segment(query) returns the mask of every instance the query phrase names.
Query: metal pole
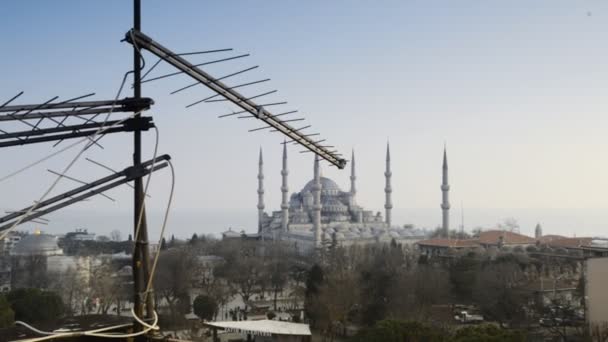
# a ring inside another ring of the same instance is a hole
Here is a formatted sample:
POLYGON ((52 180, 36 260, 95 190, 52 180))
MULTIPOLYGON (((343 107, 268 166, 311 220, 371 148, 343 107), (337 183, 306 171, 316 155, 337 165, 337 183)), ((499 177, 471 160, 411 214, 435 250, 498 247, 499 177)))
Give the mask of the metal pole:
MULTIPOLYGON (((144 305, 142 296, 149 276, 149 251, 146 216, 143 201, 143 183, 141 175, 134 180, 134 231, 135 245, 133 259, 134 295, 134 309, 136 314, 140 317, 144 317, 144 305), (136 230, 139 224, 139 235, 136 230), (140 220, 140 212, 142 216, 140 220)), ((141 98, 141 57, 136 45, 134 45, 133 63, 134 79, 133 83, 134 97, 136 101, 141 98)), ((138 123, 142 116, 138 112, 135 116, 133 164, 136 169, 141 166, 141 127, 138 123)), ((141 0, 134 0, 134 24, 133 28, 138 33, 141 29, 141 0)), ((152 295, 148 295, 146 302, 146 318, 150 318, 153 316, 154 304, 152 295)), ((141 326, 137 325, 135 330, 142 330, 141 326)))

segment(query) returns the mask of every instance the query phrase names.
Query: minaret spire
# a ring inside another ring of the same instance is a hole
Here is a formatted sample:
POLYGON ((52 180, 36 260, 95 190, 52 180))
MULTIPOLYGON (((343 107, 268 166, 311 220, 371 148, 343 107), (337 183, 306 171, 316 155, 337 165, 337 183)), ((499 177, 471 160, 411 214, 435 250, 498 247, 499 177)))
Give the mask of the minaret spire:
POLYGON ((263 165, 263 155, 262 150, 260 147, 259 156, 259 160, 258 177, 257 175, 258 181, 258 191, 257 189, 258 197, 258 202, 257 206, 258 212, 258 233, 262 233, 263 220, 264 214, 264 207, 265 209, 264 200, 264 187, 263 180, 264 182, 263 165))
POLYGON ((320 172, 319 157, 315 155, 314 166, 314 184, 312 189, 313 195, 313 232, 315 247, 320 247, 321 243, 321 211, 322 207, 321 202, 321 179, 320 172))
POLYGON ((352 150, 351 165, 351 174, 350 178, 351 184, 350 192, 353 205, 355 202, 355 198, 357 190, 356 189, 356 177, 355 160, 355 156, 354 149, 352 150))
POLYGON ((391 180, 392 175, 390 161, 390 147, 387 141, 386 160, 386 170, 384 174, 386 179, 385 190, 385 220, 388 228, 390 228, 392 221, 391 211, 393 207, 391 195, 392 195, 392 191, 391 180))
POLYGON ((282 171, 281 169, 282 183, 281 189, 282 195, 281 209, 282 211, 282 231, 286 232, 288 228, 289 218, 288 189, 288 177, 289 171, 288 173, 287 158, 287 144, 285 141, 283 144, 282 171))
POLYGON ((542 227, 541 226, 538 222, 535 228, 535 238, 538 239, 542 237, 543 235, 542 231, 542 227))
POLYGON ((449 193, 450 187, 448 181, 448 173, 447 152, 445 144, 444 146, 443 160, 442 173, 442 183, 441 187, 442 195, 442 202, 441 206, 442 212, 442 229, 444 237, 448 237, 449 233, 449 211, 450 207, 449 198, 449 193))

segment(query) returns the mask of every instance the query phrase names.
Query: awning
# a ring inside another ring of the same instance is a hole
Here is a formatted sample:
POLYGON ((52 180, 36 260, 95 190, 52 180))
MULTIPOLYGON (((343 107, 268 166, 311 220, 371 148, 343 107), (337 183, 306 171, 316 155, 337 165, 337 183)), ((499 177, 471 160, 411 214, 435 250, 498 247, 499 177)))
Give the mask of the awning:
POLYGON ((231 321, 209 322, 204 322, 204 325, 221 329, 229 332, 233 332, 243 334, 248 334, 260 336, 285 335, 311 336, 310 328, 308 324, 295 323, 271 320, 257 320, 255 321, 231 321))

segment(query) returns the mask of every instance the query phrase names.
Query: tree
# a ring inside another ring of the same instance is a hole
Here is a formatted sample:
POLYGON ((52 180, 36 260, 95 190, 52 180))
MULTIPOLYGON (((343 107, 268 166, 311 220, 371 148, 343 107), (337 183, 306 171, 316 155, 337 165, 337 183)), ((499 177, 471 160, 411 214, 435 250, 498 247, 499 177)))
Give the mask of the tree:
POLYGON ((254 241, 238 240, 230 241, 217 246, 217 252, 226 261, 214 269, 214 276, 225 279, 234 292, 239 294, 245 304, 245 309, 247 309, 250 299, 254 293, 259 293, 266 284, 265 271, 266 267, 262 255, 263 246, 254 241))
POLYGON ((100 242, 107 242, 111 241, 109 237, 104 235, 101 235, 97 237, 96 240, 100 242))
POLYGON ((122 235, 120 231, 118 230, 112 230, 110 234, 110 237, 111 241, 119 242, 122 241, 122 235))
POLYGON ((475 301, 480 307, 484 315, 501 323, 517 323, 522 321, 526 316, 525 306, 528 302, 529 291, 521 288, 524 275, 519 266, 514 261, 505 261, 487 265, 479 271, 474 287, 473 293, 473 297, 475 301))
POLYGON ((467 302, 472 299, 472 290, 476 280, 477 275, 481 267, 481 263, 480 260, 473 256, 466 256, 459 258, 450 266, 449 271, 450 282, 452 287, 451 292, 456 298, 458 301, 467 302))
POLYGON ((270 261, 267 263, 266 272, 269 275, 269 281, 273 294, 274 311, 277 311, 277 297, 279 292, 281 292, 286 285, 288 280, 288 273, 290 260, 285 249, 279 244, 272 244, 268 251, 270 261))
POLYGON ((430 233, 430 238, 442 238, 463 239, 467 239, 471 238, 471 235, 461 230, 451 229, 448 231, 448 235, 446 238, 445 233, 445 232, 442 227, 437 227, 430 233))
POLYGON ((12 287, 17 288, 47 288, 49 284, 49 278, 47 274, 47 266, 48 260, 47 256, 41 255, 30 255, 17 258, 12 258, 12 287))
POLYGON ((160 248, 160 250, 166 250, 167 248, 167 243, 165 238, 163 237, 161 241, 160 248))
POLYGON ((62 297, 63 302, 65 305, 66 313, 69 315, 75 315, 79 313, 83 314, 87 312, 84 306, 84 302, 88 295, 88 291, 89 287, 85 280, 79 273, 77 269, 70 267, 67 270, 61 273, 53 273, 50 277, 51 288, 62 297))
POLYGON ((454 342, 522 342, 527 341, 525 334, 520 331, 503 329, 491 324, 482 324, 484 325, 472 326, 468 326, 457 330, 451 340, 454 342))
POLYGON ((442 342, 447 341, 448 333, 435 327, 418 322, 410 321, 383 320, 378 322, 372 327, 364 329, 357 334, 352 340, 355 342, 414 342, 420 341, 431 342, 442 342))
POLYGON ((319 319, 319 314, 316 310, 316 298, 324 281, 324 272, 322 268, 318 264, 314 264, 311 268, 307 273, 305 284, 305 312, 307 316, 311 321, 313 327, 319 319))
POLYGON ((125 298, 125 288, 118 278, 114 277, 114 273, 115 273, 110 264, 104 263, 95 267, 91 271, 91 277, 95 280, 90 283, 91 297, 98 303, 97 312, 98 314, 107 315, 113 304, 119 309, 121 301, 125 298))
POLYGON ((207 320, 212 320, 217 314, 219 309, 218 304, 212 297, 205 295, 200 295, 195 298, 193 305, 194 312, 200 319, 207 320))
POLYGON ((320 288, 318 296, 314 297, 311 304, 312 308, 316 311, 320 321, 325 323, 324 329, 332 340, 342 332, 342 328, 346 326, 357 306, 360 299, 360 289, 357 285, 357 277, 351 272, 346 272, 336 273, 332 272, 326 276, 324 283, 320 288))
POLYGON ((505 218, 502 223, 498 223, 497 226, 500 230, 505 230, 511 232, 519 233, 520 227, 519 223, 518 222, 515 218, 511 217, 507 218, 505 218))
POLYGON ((10 291, 7 295, 6 298, 14 312, 15 319, 31 323, 40 323, 53 322, 57 319, 62 317, 64 313, 64 306, 60 296, 52 292, 31 288, 26 289, 18 289, 10 291))
POLYGON ((369 253, 369 261, 363 265, 360 274, 362 290, 361 307, 361 320, 367 325, 372 325, 377 321, 383 319, 386 315, 390 298, 389 294, 390 288, 398 275, 398 271, 401 265, 400 257, 394 259, 390 257, 400 250, 396 245, 387 248, 384 246, 375 252, 369 253))
MULTIPOLYGON (((154 279, 155 289, 155 294, 165 300, 168 305, 173 321, 177 319, 179 314, 185 314, 190 310, 189 295, 189 291, 193 285, 194 277, 197 266, 197 261, 190 249, 170 249, 160 255, 154 279)), ((161 302, 158 297, 156 303, 161 302)))
POLYGON ((0 328, 4 328, 12 326, 14 322, 15 318, 15 314, 5 296, 1 295, 0 296, 0 328))

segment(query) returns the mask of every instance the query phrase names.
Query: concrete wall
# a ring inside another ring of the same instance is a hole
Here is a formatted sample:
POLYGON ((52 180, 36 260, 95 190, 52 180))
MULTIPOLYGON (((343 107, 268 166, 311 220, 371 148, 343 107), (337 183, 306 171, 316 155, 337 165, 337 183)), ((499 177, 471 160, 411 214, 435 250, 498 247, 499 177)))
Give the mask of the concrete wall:
POLYGON ((586 289, 585 293, 586 297, 586 315, 588 323, 592 326, 595 325, 604 325, 608 324, 608 258, 595 258, 586 260, 586 270, 585 274, 586 282, 586 289))

